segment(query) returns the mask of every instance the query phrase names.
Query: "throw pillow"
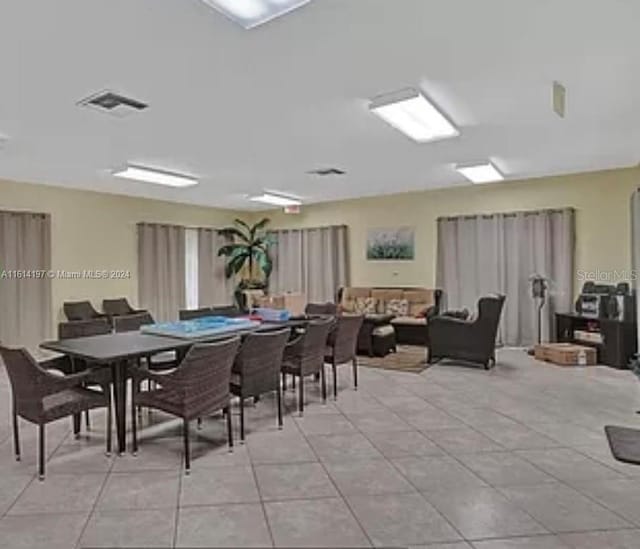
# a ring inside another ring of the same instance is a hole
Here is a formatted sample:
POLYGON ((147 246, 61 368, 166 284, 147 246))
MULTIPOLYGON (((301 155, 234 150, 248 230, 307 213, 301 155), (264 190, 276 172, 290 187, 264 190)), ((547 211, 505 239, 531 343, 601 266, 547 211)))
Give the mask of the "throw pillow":
POLYGON ((371 297, 365 298, 356 298, 355 303, 354 312, 361 314, 373 314, 376 312, 376 308, 377 300, 371 297))
POLYGON ((409 308, 408 300, 404 299, 392 299, 386 302, 386 314, 398 316, 407 316, 409 308))

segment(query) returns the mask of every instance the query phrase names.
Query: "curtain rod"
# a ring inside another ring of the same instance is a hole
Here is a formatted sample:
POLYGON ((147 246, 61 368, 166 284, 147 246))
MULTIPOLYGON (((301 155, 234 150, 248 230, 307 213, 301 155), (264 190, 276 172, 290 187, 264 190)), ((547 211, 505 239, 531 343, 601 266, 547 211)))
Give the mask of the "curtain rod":
POLYGON ((339 225, 329 225, 314 227, 297 227, 289 228, 271 229, 267 229, 267 232, 277 232, 294 231, 315 230, 319 230, 333 228, 348 228, 348 225, 344 224, 339 225))
POLYGON ((451 221, 459 219, 474 219, 478 218, 489 219, 499 216, 506 217, 515 217, 519 215, 529 216, 544 213, 552 213, 575 212, 575 208, 571 207, 567 207, 565 208, 550 208, 534 210, 522 210, 510 212, 499 212, 484 214, 473 214, 453 216, 441 216, 437 218, 437 221, 451 221))
POLYGON ((50 217, 50 214, 42 212, 37 212, 26 210, 8 210, 0 209, 0 214, 17 215, 15 216, 26 215, 30 215, 36 217, 41 217, 45 219, 50 217))

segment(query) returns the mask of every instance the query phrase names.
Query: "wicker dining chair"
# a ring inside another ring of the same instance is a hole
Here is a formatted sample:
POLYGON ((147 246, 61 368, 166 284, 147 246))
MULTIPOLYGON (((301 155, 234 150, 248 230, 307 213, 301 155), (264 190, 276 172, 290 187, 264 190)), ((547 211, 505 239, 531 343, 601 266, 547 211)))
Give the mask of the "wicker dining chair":
POLYGON ((63 309, 66 316, 69 321, 83 321, 102 318, 108 318, 108 316, 97 311, 87 299, 83 301, 71 302, 65 302, 63 305, 63 309))
POLYGON ((338 311, 338 307, 336 304, 329 302, 324 303, 308 303, 305 308, 305 314, 310 316, 313 315, 320 315, 333 316, 337 315, 338 311))
POLYGON ((135 309, 131 306, 126 298, 116 298, 112 299, 104 299, 102 303, 102 307, 105 314, 111 317, 130 315, 147 312, 146 310, 135 309))
MULTIPOLYGON (((116 333, 138 331, 143 326, 153 324, 156 322, 148 311, 136 313, 130 315, 118 316, 113 317, 113 325, 116 333)), ((177 357, 175 351, 169 351, 146 357, 149 369, 155 371, 161 371, 177 367, 177 357)))
POLYGON ((13 349, 0 346, 0 355, 6 367, 12 390, 12 412, 14 445, 16 460, 21 460, 20 441, 18 419, 20 417, 39 426, 39 458, 38 473, 40 481, 44 479, 46 454, 45 431, 46 424, 65 417, 79 414, 90 409, 107 407, 107 438, 106 447, 107 455, 111 454, 111 435, 112 417, 110 391, 108 386, 103 386, 101 392, 88 389, 82 386, 90 378, 91 370, 71 375, 55 375, 41 367, 25 349, 13 349))
POLYGON ((183 430, 185 473, 189 474, 191 466, 189 432, 189 424, 191 420, 207 416, 221 409, 226 416, 229 449, 233 449, 233 438, 230 405, 230 391, 231 369, 240 344, 240 339, 236 337, 218 343, 193 345, 176 369, 166 373, 155 373, 143 368, 134 370, 132 374, 133 382, 132 411, 131 415, 133 451, 135 455, 138 450, 136 406, 142 406, 158 409, 183 419, 183 430), (159 388, 141 392, 139 388, 143 380, 149 380, 155 382, 159 388))
POLYGON ((331 317, 324 319, 309 322, 304 331, 298 338, 290 342, 285 349, 281 371, 285 374, 290 374, 299 378, 298 411, 302 416, 304 408, 304 377, 320 374, 321 380, 323 401, 326 401, 326 382, 324 364, 325 351, 328 337, 335 320, 331 317))
POLYGON ((363 322, 363 315, 342 315, 337 317, 335 326, 328 339, 328 343, 325 357, 325 361, 331 365, 333 378, 333 388, 334 398, 337 398, 337 366, 348 363, 352 363, 354 388, 357 390, 358 384, 358 366, 356 349, 357 347, 358 335, 363 322))
POLYGON ((289 328, 265 332, 250 333, 245 338, 234 363, 231 381, 231 393, 240 398, 240 438, 243 443, 245 439, 245 423, 244 400, 251 397, 258 398, 265 393, 275 391, 277 399, 278 428, 283 426, 282 411, 282 397, 280 383, 280 371, 285 347, 291 332, 289 328))
MULTIPOLYGON (((107 317, 101 317, 88 320, 80 320, 58 323, 58 339, 62 340, 67 339, 72 339, 109 334, 112 332, 112 327, 107 317)), ((58 370, 66 374, 75 374, 79 372, 87 370, 91 365, 84 360, 65 356, 42 365, 45 367, 58 370)), ((111 379, 111 373, 109 369, 103 369, 94 371, 85 381, 86 385, 98 385, 102 386, 110 383, 111 379)), ((78 437, 80 432, 80 423, 79 418, 74 418, 73 429, 75 437, 78 437)), ((90 428, 89 410, 85 411, 85 424, 88 431, 90 428)))

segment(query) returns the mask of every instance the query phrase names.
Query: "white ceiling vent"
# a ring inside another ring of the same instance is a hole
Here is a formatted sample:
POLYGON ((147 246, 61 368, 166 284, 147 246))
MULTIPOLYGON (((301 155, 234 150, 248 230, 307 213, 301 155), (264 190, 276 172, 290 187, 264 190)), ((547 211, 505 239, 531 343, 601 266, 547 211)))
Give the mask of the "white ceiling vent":
POLYGON ((78 105, 95 109, 118 118, 123 118, 146 109, 148 105, 140 101, 130 98, 118 93, 109 90, 105 90, 81 100, 78 105))

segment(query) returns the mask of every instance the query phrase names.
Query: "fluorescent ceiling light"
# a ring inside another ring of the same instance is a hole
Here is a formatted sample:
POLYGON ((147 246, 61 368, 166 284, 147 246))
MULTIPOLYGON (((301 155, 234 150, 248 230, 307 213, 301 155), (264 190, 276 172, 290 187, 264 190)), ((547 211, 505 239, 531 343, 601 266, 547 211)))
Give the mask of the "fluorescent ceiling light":
POLYGON ((207 4, 242 26, 246 29, 250 29, 281 16, 310 2, 312 0, 202 0, 207 4))
POLYGON ((490 162, 472 165, 460 165, 456 166, 456 170, 466 178, 474 183, 480 184, 481 183, 487 183, 505 180, 504 175, 490 162))
POLYGON ((441 139, 451 138, 460 135, 459 130, 421 93, 413 88, 409 88, 374 98, 370 104, 370 110, 389 124, 415 141, 423 143, 441 139))
POLYGON ((169 186, 176 187, 186 187, 198 184, 198 180, 193 177, 159 170, 145 167, 129 165, 124 169, 113 172, 114 176, 122 178, 169 186))
POLYGON ((275 194, 268 192, 266 192, 261 195, 248 198, 254 202, 258 202, 276 206, 280 206, 284 207, 291 206, 298 206, 302 204, 301 200, 296 198, 280 195, 275 194))

